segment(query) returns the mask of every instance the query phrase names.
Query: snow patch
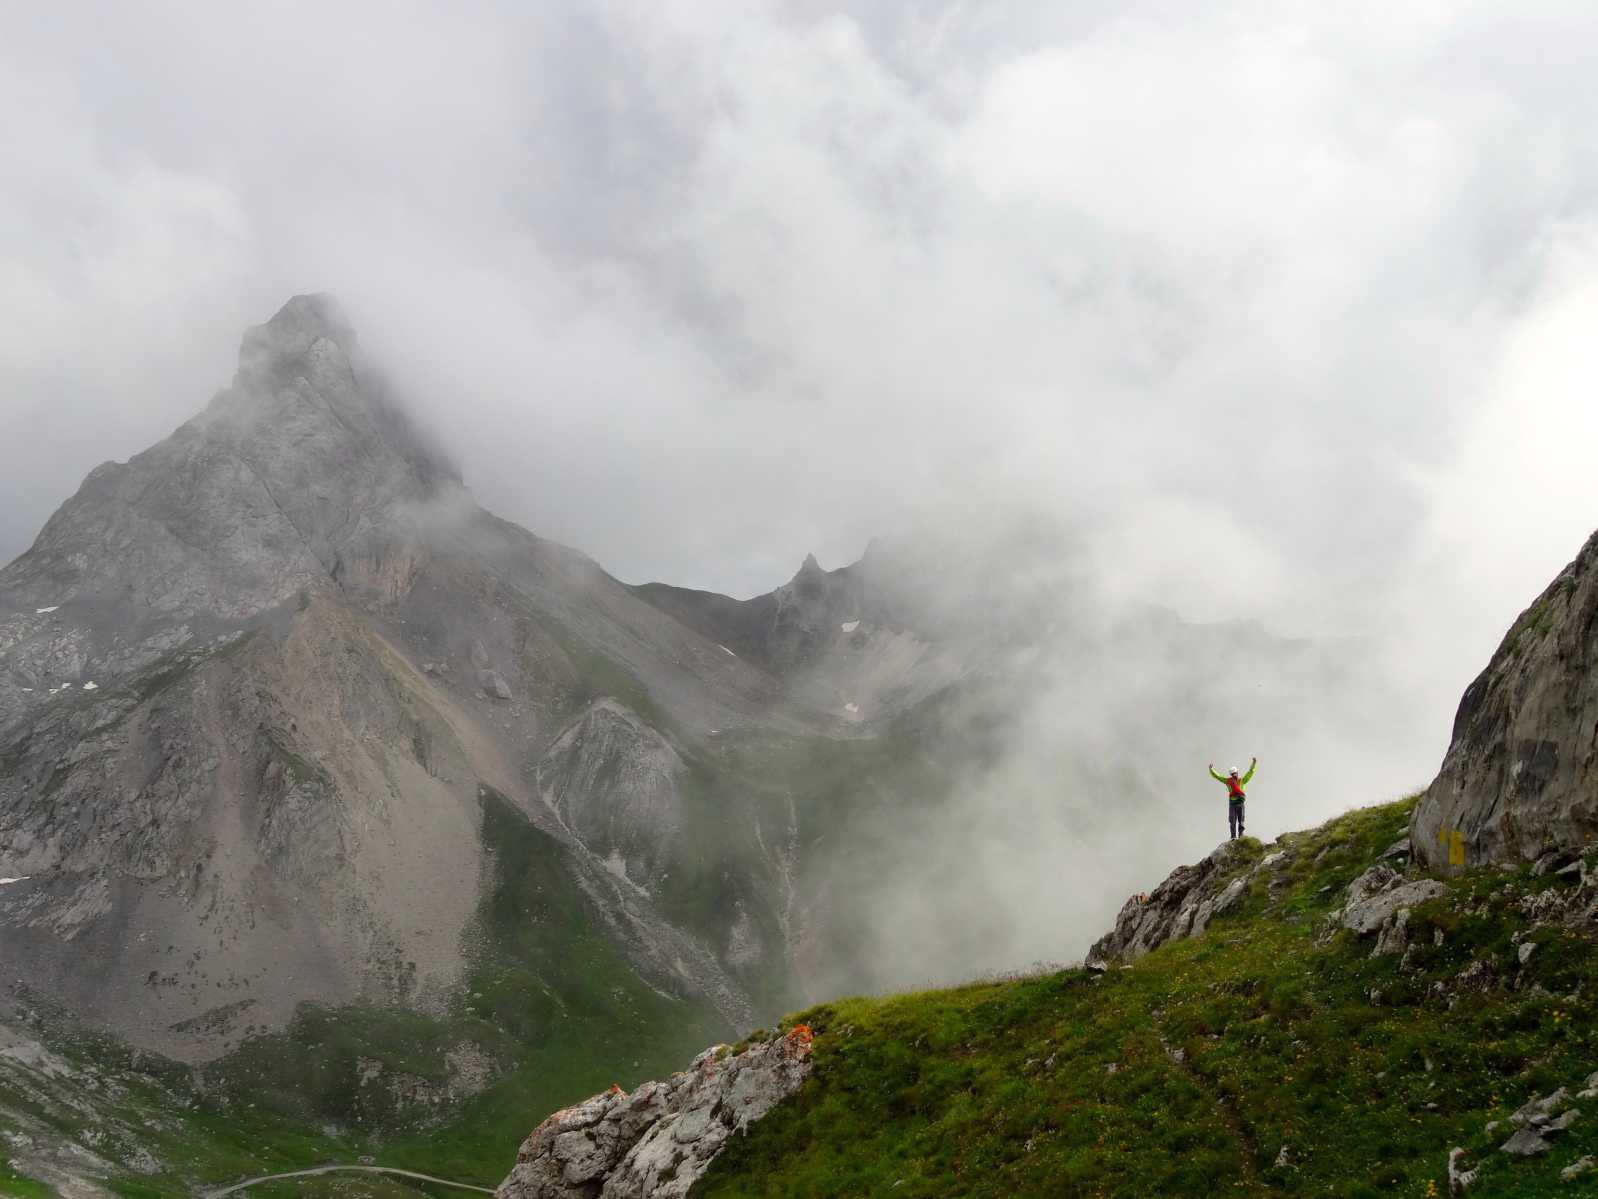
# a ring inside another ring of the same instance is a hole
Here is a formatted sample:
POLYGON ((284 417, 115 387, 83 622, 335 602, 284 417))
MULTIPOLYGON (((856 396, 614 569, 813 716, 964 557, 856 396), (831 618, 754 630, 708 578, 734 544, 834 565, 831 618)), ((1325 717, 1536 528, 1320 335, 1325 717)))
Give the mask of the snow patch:
POLYGON ((735 653, 725 646, 718 644, 718 647, 731 656, 738 657, 735 653))
POLYGON ((850 702, 845 704, 845 711, 852 713, 858 713, 859 709, 857 704, 850 702))
POLYGON ((858 619, 840 624, 841 630, 846 633, 853 633, 859 626, 860 622, 858 619))
POLYGON ((83 685, 83 690, 88 691, 98 690, 98 684, 93 681, 89 681, 83 685))
POLYGON ((54 605, 50 606, 36 608, 36 614, 47 614, 52 613, 58 610, 59 605, 54 605))
POLYGON ((32 876, 22 876, 20 877, 10 877, 0 878, 0 886, 6 886, 28 880, 32 876))

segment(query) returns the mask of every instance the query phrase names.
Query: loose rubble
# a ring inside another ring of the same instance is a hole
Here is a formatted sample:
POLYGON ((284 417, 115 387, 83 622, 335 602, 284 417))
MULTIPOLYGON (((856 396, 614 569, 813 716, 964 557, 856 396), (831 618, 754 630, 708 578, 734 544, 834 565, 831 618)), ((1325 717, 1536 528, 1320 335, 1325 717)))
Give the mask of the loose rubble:
MULTIPOLYGON (((1587 1076, 1583 1089, 1572 1096, 1569 1087, 1560 1087, 1545 1096, 1534 1096, 1505 1119, 1488 1122, 1484 1130, 1490 1137, 1507 1123, 1516 1130, 1496 1148, 1498 1152, 1522 1159, 1540 1156, 1553 1148, 1553 1142, 1581 1119, 1582 1113, 1572 1105, 1575 1099, 1598 1098, 1598 1071, 1587 1076)), ((1448 1166, 1449 1192, 1451 1196, 1462 1195, 1476 1179, 1480 1169, 1464 1170, 1462 1164, 1465 1153, 1464 1148, 1455 1148, 1449 1153, 1448 1166)), ((1568 1181, 1594 1169, 1594 1160, 1589 1155, 1561 1171, 1561 1177, 1568 1181)))

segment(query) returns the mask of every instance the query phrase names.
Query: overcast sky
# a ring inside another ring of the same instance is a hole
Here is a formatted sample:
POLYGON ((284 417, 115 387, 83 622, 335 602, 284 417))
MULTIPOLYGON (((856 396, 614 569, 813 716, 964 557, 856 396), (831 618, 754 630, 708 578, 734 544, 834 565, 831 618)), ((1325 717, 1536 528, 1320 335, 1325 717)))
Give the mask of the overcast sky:
POLYGON ((453 447, 479 499, 505 516, 586 550, 617 574, 753 594, 783 581, 808 551, 841 566, 878 530, 1039 508, 1082 522, 1110 583, 1205 619, 1255 615, 1288 632, 1373 632, 1394 638, 1455 697, 1510 622, 1598 523, 1598 7, 1575 3, 930 2, 330 3, 85 5, 0 4, 0 414, 0 556, 12 557, 94 463, 135 453, 194 413, 231 375, 240 332, 297 291, 332 290, 453 447))

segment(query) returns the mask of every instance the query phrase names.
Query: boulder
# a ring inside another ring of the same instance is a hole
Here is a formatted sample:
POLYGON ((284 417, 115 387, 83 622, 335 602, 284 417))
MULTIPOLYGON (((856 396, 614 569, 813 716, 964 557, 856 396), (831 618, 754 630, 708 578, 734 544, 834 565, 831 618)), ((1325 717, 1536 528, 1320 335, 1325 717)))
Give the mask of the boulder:
POLYGON ((1501 1151, 1515 1156, 1528 1157, 1546 1153, 1552 1148, 1552 1144, 1532 1128, 1521 1128, 1499 1147, 1501 1151))
POLYGON ((1135 960, 1165 942, 1201 934, 1213 918, 1231 910, 1242 900, 1248 880, 1241 876, 1230 881, 1224 888, 1220 884, 1233 855, 1232 842, 1225 842, 1197 864, 1177 867, 1154 891, 1129 897, 1117 917, 1115 927, 1091 947, 1088 956, 1089 965, 1114 960, 1135 960))
POLYGON ((1531 1099, 1509 1117, 1510 1122, 1518 1127, 1547 1125, 1554 1116, 1568 1107, 1570 1100, 1567 1088, 1562 1087, 1546 1096, 1531 1099))
POLYGON ((490 668, 478 670, 478 683, 484 694, 490 697, 502 700, 509 700, 513 698, 512 690, 502 675, 496 670, 490 668))
POLYGON ((1348 899, 1339 918, 1341 925, 1363 935, 1376 932, 1402 908, 1409 908, 1444 894, 1447 887, 1432 878, 1403 882, 1403 877, 1389 867, 1376 865, 1354 880, 1348 887, 1348 899))
POLYGON ((1572 1181, 1582 1176, 1598 1169, 1598 1160, 1591 1155, 1586 1155, 1561 1170, 1560 1176, 1563 1181, 1572 1181))
POLYGON ((1388 921, 1381 926, 1372 956, 1403 954, 1408 947, 1408 934, 1407 929, 1410 912, 1408 907, 1398 909, 1388 921))
POLYGON ((1559 851, 1577 852, 1598 834, 1598 755, 1593 752, 1598 724, 1598 537, 1595 533, 1576 558, 1513 625, 1487 667, 1463 694, 1441 771, 1417 805, 1409 827, 1414 854, 1429 866, 1458 868, 1485 863, 1558 860, 1559 851))
POLYGON ((513 1170, 496 1191, 498 1199, 681 1199, 704 1173, 731 1135, 742 1131, 798 1089, 810 1072, 810 1032, 800 1025, 788 1033, 732 1056, 723 1045, 702 1052, 687 1069, 664 1082, 647 1082, 628 1095, 618 1087, 548 1117, 522 1144, 513 1170))
POLYGON ((1463 1195, 1476 1180, 1478 1171, 1464 1169, 1463 1162, 1466 1151, 1461 1147, 1455 1147, 1449 1152, 1447 1168, 1449 1195, 1455 1197, 1463 1195))

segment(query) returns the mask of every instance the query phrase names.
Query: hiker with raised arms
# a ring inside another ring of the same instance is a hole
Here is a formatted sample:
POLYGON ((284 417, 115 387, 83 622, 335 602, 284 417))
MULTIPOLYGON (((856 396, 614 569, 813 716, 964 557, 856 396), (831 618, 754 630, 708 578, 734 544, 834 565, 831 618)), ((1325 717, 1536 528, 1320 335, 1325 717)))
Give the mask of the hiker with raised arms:
POLYGON ((1245 798, 1244 787, 1251 781, 1257 766, 1257 758, 1252 758, 1248 771, 1240 776, 1237 768, 1233 767, 1225 777, 1216 772, 1213 762, 1209 766, 1209 774, 1216 780, 1226 785, 1228 789, 1228 820, 1230 832, 1230 839, 1235 839, 1244 833, 1244 810, 1245 798))

